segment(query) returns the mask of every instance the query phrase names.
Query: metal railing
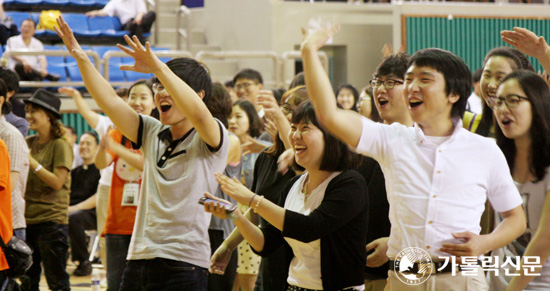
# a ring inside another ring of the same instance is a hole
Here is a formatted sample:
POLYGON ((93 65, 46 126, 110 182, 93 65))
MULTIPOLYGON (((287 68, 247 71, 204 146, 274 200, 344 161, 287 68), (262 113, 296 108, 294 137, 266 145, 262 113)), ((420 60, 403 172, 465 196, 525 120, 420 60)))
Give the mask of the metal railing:
MULTIPOLYGON (((41 55, 48 56, 71 56, 71 53, 68 51, 55 50, 35 51, 25 51, 16 50, 12 51, 4 52, 2 57, 7 59, 12 56, 19 55, 41 55)), ((82 81, 76 82, 72 81, 62 82, 52 82, 30 81, 20 81, 19 86, 22 87, 51 87, 70 86, 81 87, 85 85, 82 81)), ((91 50, 85 50, 86 55, 92 58, 95 68, 99 70, 100 66, 101 59, 97 53, 91 50)))
POLYGON ((195 58, 200 61, 208 58, 213 59, 244 58, 249 58, 247 59, 256 58, 264 58, 271 59, 273 63, 273 75, 275 79, 275 85, 276 87, 281 85, 279 76, 280 76, 279 69, 280 71, 280 57, 273 51, 221 51, 217 52, 209 51, 200 51, 196 54, 195 58))
MULTIPOLYGON (((280 80, 281 83, 283 87, 286 87, 286 85, 290 84, 290 81, 286 81, 288 80, 285 75, 286 71, 286 65, 289 60, 295 60, 300 59, 302 58, 301 53, 300 51, 294 50, 292 51, 288 51, 284 52, 281 56, 281 70, 280 68, 281 75, 279 76, 280 80)), ((329 59, 326 53, 322 51, 319 51, 318 54, 321 62, 326 72, 328 73, 329 67, 329 59)))
POLYGON ((191 11, 185 6, 183 5, 178 8, 177 12, 176 23, 176 49, 181 51, 181 38, 184 37, 186 42, 185 47, 186 50, 189 51, 191 50, 191 30, 190 26, 191 22, 191 11), (180 26, 183 24, 183 27, 180 26))
MULTIPOLYGON (((127 57, 129 55, 119 50, 110 50, 104 53, 103 60, 103 77, 107 80, 109 80, 109 67, 110 59, 114 57, 127 57)), ((182 57, 193 58, 192 54, 187 51, 155 51, 154 54, 160 58, 163 57, 182 57)), ((134 83, 131 81, 124 81, 118 82, 108 81, 113 86, 123 86, 128 85, 134 83)))

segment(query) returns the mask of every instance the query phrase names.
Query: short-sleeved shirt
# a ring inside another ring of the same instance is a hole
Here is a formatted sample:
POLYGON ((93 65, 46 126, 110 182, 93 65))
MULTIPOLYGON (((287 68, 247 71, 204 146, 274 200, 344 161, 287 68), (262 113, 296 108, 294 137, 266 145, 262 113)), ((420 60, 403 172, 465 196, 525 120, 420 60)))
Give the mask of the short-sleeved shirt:
POLYGON ((3 115, 0 119, 0 139, 3 139, 8 149, 11 162, 11 172, 15 172, 19 173, 19 178, 11 192, 12 202, 12 207, 13 229, 26 228, 24 212, 25 212, 25 202, 23 198, 25 191, 29 168, 29 150, 22 134, 12 125, 5 121, 3 115))
MULTIPOLYGON (((24 43, 22 35, 13 36, 8 39, 5 50, 6 52, 10 51, 21 50, 44 51, 44 47, 42 43, 36 38, 32 37, 30 42, 28 46, 24 43)), ((41 59, 46 60, 45 56, 41 55, 40 56, 34 55, 20 55, 17 57, 23 59, 36 70, 41 70, 39 60, 41 59)), ((11 56, 8 60, 8 64, 9 68, 13 70, 15 69, 16 61, 11 56)))
POLYGON ((125 24, 129 21, 134 18, 140 13, 146 13, 147 9, 144 0, 110 0, 107 4, 102 10, 110 16, 117 16, 120 20, 121 24, 125 24))
POLYGON ((393 259, 403 249, 409 247, 423 248, 434 257, 447 255, 438 250, 444 242, 457 243, 462 242, 453 238, 452 233, 469 231, 476 234, 481 231, 480 220, 487 197, 496 211, 503 212, 516 208, 522 201, 511 177, 504 155, 493 141, 463 129, 461 120, 454 120, 454 132, 439 144, 434 144, 429 136, 425 136, 419 126, 409 127, 396 123, 388 125, 373 122, 366 118, 362 118, 362 133, 357 149, 361 153, 371 156, 379 162, 386 180, 386 187, 390 209, 391 234, 388 244, 388 256, 393 259))
MULTIPOLYGON (((10 171, 10 157, 5 143, 0 138, 0 201, 3 201, 0 204, 0 234, 5 244, 10 240, 13 234, 12 222, 11 201, 10 171)), ((8 269, 9 267, 1 248, 0 249, 0 271, 8 269)))
MULTIPOLYGON (((98 134, 101 138, 102 137, 108 133, 109 129, 114 128, 114 125, 111 120, 107 117, 102 115, 98 115, 98 122, 95 128, 94 129, 98 134)), ((100 171, 101 178, 100 179, 99 184, 102 185, 106 186, 110 186, 111 184, 113 169, 113 164, 112 164, 101 170, 100 171)))
MULTIPOLYGON (((25 195, 26 207, 25 215, 27 224, 36 224, 46 222, 54 222, 60 224, 68 224, 68 210, 70 194, 71 177, 70 173, 67 174, 64 182, 60 190, 55 190, 42 181, 34 171, 29 171, 25 195)), ((60 167, 65 168, 70 171, 73 160, 73 152, 70 143, 62 138, 52 139, 44 144, 39 144, 37 134, 26 138, 32 157, 47 170, 53 173, 54 169, 60 167)))
POLYGON ((211 216, 198 202, 205 192, 214 193, 218 185, 213 174, 225 169, 229 145, 227 131, 219 120, 220 140, 219 148, 213 149, 202 139, 194 128, 177 140, 172 140, 169 126, 163 125, 157 120, 148 116, 140 116, 137 147, 143 152, 145 159, 142 183, 135 225, 129 249, 128 260, 163 258, 187 262, 207 269, 210 264, 210 248, 208 230, 211 216))
POLYGON ((82 165, 77 167, 71 171, 71 184, 70 205, 75 205, 84 201, 96 193, 100 176, 99 170, 96 167, 94 163, 89 165, 82 165))
MULTIPOLYGON (((112 163, 115 169, 112 175, 112 180, 110 189, 109 200, 107 211, 107 216, 104 229, 104 234, 131 235, 133 231, 137 207, 138 206, 122 206, 123 191, 126 183, 134 183, 141 184, 141 179, 142 171, 136 169, 130 165, 124 160, 120 158, 113 152, 109 150, 108 152, 112 157, 112 163)), ((119 130, 112 130, 108 133, 116 143, 122 143, 123 136, 119 130)), ((125 139, 124 147, 138 153, 142 153, 138 150, 133 150, 130 140, 125 139)))

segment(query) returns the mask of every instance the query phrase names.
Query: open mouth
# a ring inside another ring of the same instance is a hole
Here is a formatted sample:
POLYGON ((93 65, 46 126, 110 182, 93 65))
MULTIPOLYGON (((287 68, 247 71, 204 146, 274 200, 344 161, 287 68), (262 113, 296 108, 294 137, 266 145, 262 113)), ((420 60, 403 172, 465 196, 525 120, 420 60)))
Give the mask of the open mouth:
POLYGON ((299 145, 295 145, 294 150, 295 148, 295 154, 297 155, 304 152, 306 149, 307 151, 307 147, 305 146, 299 145))
POLYGON ((161 102, 160 105, 160 109, 161 113, 165 113, 171 109, 172 105, 170 103, 166 102, 161 102))
POLYGON ((503 125, 508 125, 513 122, 512 121, 512 120, 508 118, 503 118, 501 122, 503 125))
POLYGON ((411 108, 417 107, 418 106, 424 103, 422 102, 424 101, 420 100, 414 99, 416 100, 410 100, 409 103, 411 108))
POLYGON ((389 103, 388 99, 384 98, 379 98, 378 100, 380 107, 384 107, 385 106, 389 103))

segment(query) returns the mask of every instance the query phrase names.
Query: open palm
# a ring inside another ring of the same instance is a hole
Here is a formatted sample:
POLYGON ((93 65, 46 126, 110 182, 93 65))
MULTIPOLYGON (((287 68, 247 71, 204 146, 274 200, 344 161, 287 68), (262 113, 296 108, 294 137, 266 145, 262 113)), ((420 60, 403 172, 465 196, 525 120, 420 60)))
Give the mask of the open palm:
POLYGON ((75 37, 71 29, 62 16, 56 19, 58 25, 54 27, 55 31, 62 40, 68 50, 75 59, 86 59, 87 57, 75 37))
POLYGON ((151 50, 149 42, 146 42, 145 47, 142 45, 136 36, 134 36, 131 38, 127 35, 123 36, 129 47, 129 48, 123 46, 117 43, 117 47, 134 59, 135 63, 134 65, 124 65, 119 68, 122 70, 127 70, 143 73, 154 73, 161 69, 162 63, 151 50))
POLYGON ((303 41, 301 45, 301 49, 309 48, 312 49, 317 50, 320 48, 332 37, 340 30, 340 25, 337 23, 325 22, 320 28, 310 31, 304 28, 300 28, 304 37, 303 41))

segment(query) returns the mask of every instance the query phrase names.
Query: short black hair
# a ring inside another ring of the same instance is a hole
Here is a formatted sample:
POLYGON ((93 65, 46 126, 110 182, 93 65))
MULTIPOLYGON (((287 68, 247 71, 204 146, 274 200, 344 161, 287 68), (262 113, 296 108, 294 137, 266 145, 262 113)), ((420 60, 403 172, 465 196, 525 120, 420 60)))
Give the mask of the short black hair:
MULTIPOLYGON (((98 134, 94 131, 86 131, 88 132, 84 132, 81 136, 81 137, 86 134, 87 134, 93 137, 98 145, 99 145, 100 140, 98 134)), ((68 128, 67 125, 66 128, 68 128)))
POLYGON ((0 78, 4 81, 7 86, 8 93, 9 92, 13 91, 17 92, 19 88, 19 84, 20 78, 18 74, 14 71, 10 69, 4 67, 0 67, 0 78))
POLYGON ((11 105, 8 101, 7 99, 7 95, 8 91, 6 83, 1 79, 0 80, 0 97, 3 97, 4 99, 1 110, 2 115, 3 114, 7 114, 11 112, 11 105))
POLYGON ((378 78, 384 76, 388 76, 392 75, 398 78, 403 79, 408 68, 408 64, 410 56, 405 52, 401 52, 396 54, 393 54, 383 59, 376 69, 375 73, 373 75, 374 78, 378 78))
POLYGON ((255 81, 256 83, 263 84, 263 79, 261 74, 259 71, 249 68, 245 68, 240 71, 234 76, 233 80, 233 84, 235 85, 239 79, 249 79, 255 81))
MULTIPOLYGON (((167 62, 166 64, 174 74, 178 76, 182 80, 190 87, 196 92, 204 91, 204 96, 203 101, 206 102, 210 97, 212 89, 212 83, 209 71, 207 67, 202 63, 190 58, 176 58, 167 62)), ((159 79, 155 77, 154 80, 155 83, 159 83, 159 79)))
POLYGON ((36 28, 36 24, 37 25, 35 21, 33 21, 35 20, 31 18, 28 18, 24 19, 21 23, 21 24, 26 21, 30 21, 32 22, 34 27, 36 28))
POLYGON ((66 129, 72 133, 72 135, 77 135, 76 129, 73 127, 68 125, 64 125, 65 129, 66 129))
POLYGON ((253 104, 246 100, 237 100, 233 105, 233 107, 238 106, 246 113, 249 121, 249 132, 248 132, 250 136, 256 138, 262 133, 263 123, 256 110, 253 104))
POLYGON ((484 66, 491 57, 495 56, 499 56, 504 57, 512 61, 510 64, 513 70, 523 69, 535 72, 534 68, 526 56, 517 49, 511 47, 507 47, 503 46, 504 47, 498 47, 491 50, 486 54, 484 61, 484 66))
POLYGON ((472 75, 472 83, 476 83, 480 82, 483 71, 483 68, 480 68, 476 70, 472 75))
POLYGON ((451 112, 451 118, 461 118, 464 114, 468 97, 471 93, 472 83, 471 71, 463 60, 459 57, 448 51, 434 48, 429 48, 418 51, 412 55, 409 61, 408 67, 415 65, 421 67, 429 67, 434 69, 443 75, 445 80, 445 85, 446 95, 454 94, 458 95, 459 100, 453 104, 451 112))
POLYGON ((311 123, 322 131, 325 145, 322 161, 319 170, 334 172, 357 168, 360 164, 362 160, 361 156, 351 151, 349 147, 332 135, 322 126, 320 124, 315 113, 312 103, 309 101, 304 102, 297 107, 293 114, 291 122, 294 124, 298 124, 302 122, 307 123, 311 123))
POLYGON ((212 87, 212 91, 211 98, 205 103, 207 107, 213 116, 214 117, 221 121, 224 126, 228 129, 228 119, 231 114, 232 108, 232 102, 231 97, 225 86, 218 82, 213 82, 212 87))
POLYGON ((353 92, 352 93, 354 98, 354 103, 352 108, 350 109, 357 112, 357 102, 359 98, 359 93, 355 87, 353 85, 349 84, 341 84, 337 89, 335 93, 336 99, 338 96, 338 95, 342 89, 348 89, 353 92))
POLYGON ((293 77, 288 89, 292 89, 296 87, 305 85, 305 75, 303 71, 298 73, 293 77))
MULTIPOLYGON (((546 170, 550 164, 550 90, 544 80, 534 72, 526 70, 517 70, 506 76, 500 84, 512 79, 516 79, 528 98, 531 104, 532 122, 529 131, 531 142, 529 153, 529 171, 536 176, 536 182, 541 181, 547 175, 546 170)), ((515 166, 516 148, 514 140, 507 138, 503 133, 499 126, 496 126, 495 131, 497 143, 506 157, 511 172, 515 166)))

